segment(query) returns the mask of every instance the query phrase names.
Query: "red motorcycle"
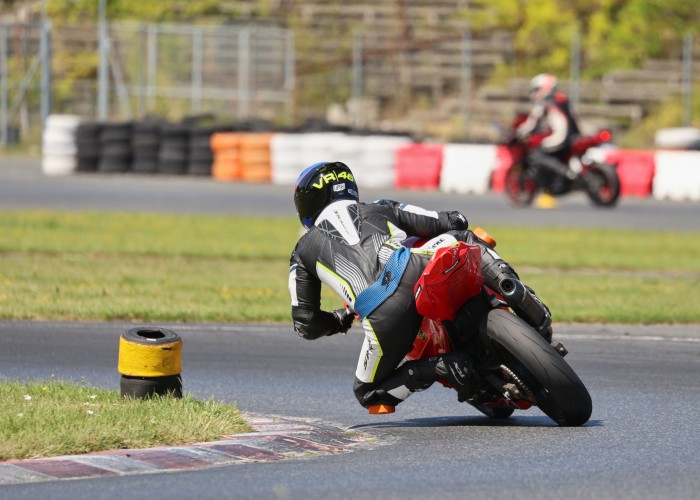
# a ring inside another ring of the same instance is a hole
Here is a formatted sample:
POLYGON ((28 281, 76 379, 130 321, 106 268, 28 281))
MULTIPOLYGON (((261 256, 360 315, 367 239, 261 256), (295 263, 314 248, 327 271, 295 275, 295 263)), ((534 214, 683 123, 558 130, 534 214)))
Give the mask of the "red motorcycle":
MULTIPOLYGON (((412 349, 406 357, 407 361, 428 358, 454 351, 466 352, 473 356, 480 383, 466 401, 488 417, 499 419, 507 418, 516 410, 524 410, 536 406, 561 426, 577 426, 585 424, 591 416, 592 402, 587 389, 568 363, 563 358, 568 352, 560 342, 546 339, 535 329, 515 314, 512 310, 531 310, 535 299, 527 288, 519 281, 505 278, 499 285, 500 290, 491 290, 484 285, 481 270, 481 252, 478 246, 461 242, 457 245, 440 248, 434 255, 414 289, 417 309, 424 317, 412 349)), ((370 407, 370 413, 391 413, 395 408, 382 405, 370 407)), ((475 233, 495 246, 495 241, 478 227, 475 233)), ((419 246, 423 243, 415 239, 406 246, 419 246)), ((454 387, 442 378, 440 383, 446 387, 454 387)), ((542 313, 538 306, 533 309, 542 313)))
POLYGON ((515 119, 510 133, 504 144, 509 150, 513 159, 505 179, 505 191, 511 203, 517 206, 529 206, 538 192, 544 190, 555 197, 574 191, 584 191, 595 206, 612 207, 618 202, 620 194, 620 181, 614 165, 594 160, 587 153, 590 149, 610 142, 612 136, 610 130, 604 129, 593 135, 576 138, 563 162, 568 164, 579 175, 574 179, 557 178, 557 175, 533 164, 528 160, 530 150, 538 146, 547 134, 541 133, 533 134, 525 140, 518 138, 515 130, 526 119, 526 115, 520 115, 515 119))

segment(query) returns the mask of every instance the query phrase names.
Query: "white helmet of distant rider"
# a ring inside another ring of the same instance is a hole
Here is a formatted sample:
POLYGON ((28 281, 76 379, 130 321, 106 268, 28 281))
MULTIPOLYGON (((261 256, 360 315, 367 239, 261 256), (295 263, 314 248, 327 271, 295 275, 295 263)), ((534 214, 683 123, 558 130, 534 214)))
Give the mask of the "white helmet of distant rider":
POLYGON ((530 82, 531 97, 533 101, 540 102, 553 96, 557 89, 557 85, 558 83, 557 78, 550 74, 542 73, 534 77, 530 82))

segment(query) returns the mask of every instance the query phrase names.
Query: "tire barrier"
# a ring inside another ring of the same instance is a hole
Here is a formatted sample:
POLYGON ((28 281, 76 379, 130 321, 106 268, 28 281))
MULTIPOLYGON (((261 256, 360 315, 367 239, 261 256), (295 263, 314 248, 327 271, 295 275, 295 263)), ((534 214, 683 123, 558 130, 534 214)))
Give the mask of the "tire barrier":
POLYGON ((78 125, 76 132, 77 160, 77 166, 76 170, 79 172, 93 172, 97 171, 100 158, 100 137, 102 129, 102 124, 95 122, 83 122, 78 125))
POLYGON ((300 134, 300 144, 301 150, 298 159, 300 164, 298 167, 300 172, 304 169, 318 162, 327 161, 341 161, 349 164, 353 163, 354 159, 358 158, 361 150, 359 137, 336 132, 311 132, 313 133, 300 134))
POLYGON ((171 395, 175 397, 182 397, 181 363, 182 347, 182 341, 178 334, 168 329, 157 327, 137 327, 125 331, 120 338, 119 348, 118 371, 121 375, 120 390, 122 397, 146 398, 156 395, 171 395))
POLYGON ((399 147, 396 154, 395 185, 398 188, 421 189, 435 190, 439 187, 441 171, 443 162, 444 146, 436 144, 411 144, 399 147))
POLYGON ((652 194, 655 199, 669 199, 675 201, 700 201, 700 152, 690 151, 657 151, 655 155, 655 165, 656 169, 654 177, 652 194))
POLYGON ((241 179, 248 182, 271 182, 271 154, 270 147, 272 134, 259 132, 241 134, 240 145, 241 179))
POLYGON ((209 127, 205 128, 193 128, 190 135, 188 154, 187 171, 187 175, 200 176, 211 176, 214 157, 211 145, 211 136, 215 133, 225 131, 225 127, 209 127))
POLYGON ((241 179, 242 174, 242 170, 240 158, 240 135, 233 132, 214 133, 210 140, 210 146, 213 152, 212 176, 215 180, 222 181, 236 181, 241 179))
POLYGON ((662 149, 700 150, 700 129, 688 127, 680 127, 676 128, 659 129, 655 134, 655 148, 662 149))
POLYGON ((53 176, 71 174, 76 171, 78 165, 77 152, 76 132, 80 122, 80 117, 72 115, 51 115, 47 117, 45 129, 42 138, 42 170, 45 175, 53 176))
POLYGON ((133 125, 130 121, 120 123, 105 123, 102 127, 100 135, 100 159, 98 165, 98 172, 105 173, 121 173, 130 171, 131 167, 132 153, 132 148, 131 143, 133 131, 133 125))
POLYGON ((483 194, 489 191, 491 184, 491 177, 496 161, 496 146, 490 145, 446 144, 444 152, 444 159, 440 184, 440 191, 447 192, 483 194))
POLYGON ((161 142, 161 131, 162 123, 154 120, 146 120, 134 124, 132 142, 132 149, 133 155, 132 160, 131 171, 136 173, 153 174, 158 172, 158 161, 161 142))
POLYGON ((280 133, 274 135, 271 139, 270 145, 271 155, 271 183, 278 185, 293 185, 296 181, 301 171, 305 168, 309 166, 302 162, 302 139, 305 134, 294 134, 280 133))
MULTIPOLYGON (((103 123, 84 121, 74 115, 50 115, 42 139, 42 170, 47 175, 65 175, 77 172, 117 173, 126 172, 153 174, 208 176, 220 181, 269 182, 279 185, 293 185, 302 169, 321 161, 342 161, 350 166, 362 186, 371 189, 398 188, 440 190, 447 192, 482 194, 490 190, 499 193, 504 190, 505 175, 513 160, 507 148, 499 145, 453 144, 413 144, 408 137, 340 131, 323 131, 304 133, 273 133, 268 123, 239 123, 235 125, 198 126, 191 124, 174 124, 152 119, 135 122, 103 123)), ((695 154, 682 148, 700 147, 700 130, 687 128, 658 130, 656 142, 669 148, 660 152, 599 148, 589 153, 598 160, 616 164, 620 179, 622 196, 653 197, 675 200, 697 200, 695 154), (669 157, 678 162, 670 165, 669 157), (664 165, 657 171, 659 161, 664 165)))
POLYGON ((359 180, 359 185, 372 189, 378 189, 393 188, 395 181, 395 170, 397 150, 403 146, 409 145, 411 141, 408 137, 370 135, 358 137, 359 156, 343 155, 337 155, 341 161, 345 160, 359 180))
POLYGON ((157 169, 158 173, 170 175, 182 175, 187 173, 189 154, 190 128, 184 125, 164 124, 161 128, 161 142, 158 157, 158 165, 157 169))

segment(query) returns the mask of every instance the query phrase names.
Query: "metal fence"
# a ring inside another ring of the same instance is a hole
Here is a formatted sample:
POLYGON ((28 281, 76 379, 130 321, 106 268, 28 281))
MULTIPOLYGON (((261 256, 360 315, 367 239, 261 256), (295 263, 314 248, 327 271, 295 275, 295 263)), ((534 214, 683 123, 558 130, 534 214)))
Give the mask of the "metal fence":
POLYGON ((101 85, 98 94, 110 102, 107 113, 110 117, 116 113, 125 118, 151 113, 168 116, 180 116, 187 114, 215 113, 241 120, 257 118, 291 117, 294 86, 294 38, 289 30, 271 27, 251 26, 235 27, 112 23, 110 27, 108 43, 101 45, 100 58, 109 62, 112 86, 108 90, 101 85))
POLYGON ((274 27, 249 25, 235 26, 208 26, 130 23, 112 23, 108 25, 52 27, 49 21, 32 24, 0 24, 0 146, 17 142, 19 135, 37 140, 49 112, 81 115, 87 119, 108 120, 127 120, 152 115, 178 120, 189 115, 213 114, 222 119, 237 121, 256 119, 290 121, 293 113, 295 78, 294 36, 291 31, 274 27))
POLYGON ((20 132, 35 128, 36 123, 41 123, 49 114, 51 107, 51 25, 47 22, 36 24, 0 24, 0 145, 5 146, 19 141, 20 132))
MULTIPOLYGON (((399 125, 414 125, 418 128, 458 118, 484 137, 494 115, 511 113, 514 105, 528 105, 526 85, 514 78, 497 89, 485 84, 495 67, 512 65, 512 39, 473 38, 468 31, 430 43, 415 43, 409 47, 394 46, 391 38, 353 32, 342 42, 314 38, 314 46, 296 49, 294 31, 265 25, 249 24, 222 26, 128 23, 108 23, 53 27, 47 20, 33 24, 0 24, 0 146, 17 142, 19 137, 37 143, 48 113, 75 114, 95 120, 130 120, 152 115, 178 120, 189 115, 212 114, 225 121, 264 120, 293 125, 300 117, 319 116, 333 104, 348 104, 337 112, 348 126, 373 127, 387 123, 381 111, 391 109, 405 117, 399 125)), ((678 37, 674 60, 652 61, 639 70, 615 71, 596 81, 582 81, 580 76, 586 66, 578 38, 571 40, 571 75, 559 75, 581 115, 636 123, 655 105, 671 96, 682 96, 685 126, 693 121, 693 86, 699 76, 700 37, 678 37)), ((299 40, 309 40, 308 34, 299 33, 299 40)))

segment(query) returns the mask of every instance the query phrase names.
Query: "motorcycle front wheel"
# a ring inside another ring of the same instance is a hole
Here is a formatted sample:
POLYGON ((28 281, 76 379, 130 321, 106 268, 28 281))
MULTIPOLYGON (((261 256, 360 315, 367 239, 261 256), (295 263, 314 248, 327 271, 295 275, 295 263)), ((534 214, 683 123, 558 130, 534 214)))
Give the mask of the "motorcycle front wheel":
POLYGON ((621 189, 619 177, 614 167, 608 164, 596 162, 589 166, 589 171, 584 175, 584 180, 586 184, 586 193, 593 204, 603 207, 614 207, 619 200, 621 189))
POLYGON ((535 196, 537 187, 534 177, 527 175, 526 171, 523 167, 522 163, 516 163, 511 166, 506 173, 505 184, 505 191, 510 202, 514 205, 523 207, 531 204, 535 196))
POLYGON ((592 410, 592 401, 587 389, 572 368, 550 344, 536 331, 520 318, 507 310, 495 309, 489 312, 486 324, 486 332, 487 342, 506 366, 517 372, 534 396, 536 405, 560 426, 581 426, 589 420, 592 410))

